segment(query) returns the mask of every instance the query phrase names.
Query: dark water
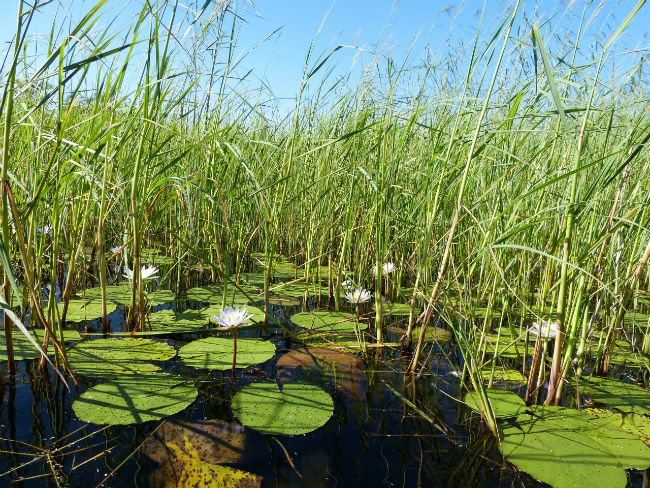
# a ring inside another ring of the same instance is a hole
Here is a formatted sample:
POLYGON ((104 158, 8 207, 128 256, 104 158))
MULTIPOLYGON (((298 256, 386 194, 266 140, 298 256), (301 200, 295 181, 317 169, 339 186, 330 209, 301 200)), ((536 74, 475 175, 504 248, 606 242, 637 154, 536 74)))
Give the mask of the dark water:
MULTIPOLYGON (((446 355, 458 364, 457 348, 452 344, 445 345, 445 356, 436 346, 424 375, 415 381, 402 374, 410 359, 396 347, 371 352, 368 359, 338 370, 282 366, 278 372, 277 359, 299 346, 287 338, 280 329, 257 329, 245 334, 269 339, 277 345, 276 356, 262 365, 239 370, 234 385, 229 372, 201 371, 185 367, 178 357, 160 364, 164 369, 194 380, 200 394, 191 406, 170 418, 188 420, 200 432, 202 422, 216 419, 239 427, 230 408, 231 397, 244 386, 259 379, 303 380, 318 385, 330 393, 334 402, 334 413, 326 424, 312 433, 296 436, 269 436, 244 428, 245 444, 237 462, 229 465, 263 477, 262 487, 431 487, 444 486, 477 487, 544 486, 505 463, 477 417, 453 400, 459 393, 459 380, 454 374, 446 355)), ((0 410, 0 486, 24 487, 61 486, 89 488, 97 486, 142 487, 157 486, 155 475, 158 465, 142 453, 140 447, 158 426, 159 421, 136 425, 105 427, 79 422, 70 405, 93 382, 86 382, 68 391, 51 372, 35 373, 36 361, 20 361, 14 388, 7 384, 1 390, 3 401, 0 410)), ((284 319, 301 308, 273 306, 274 316, 284 319)), ((125 310, 120 307, 111 317, 114 331, 121 329, 125 310)), ((631 472, 629 487, 643 487, 643 473, 631 472)), ((186 338, 163 339, 178 348, 192 338, 186 338)), ((198 308, 200 303, 180 302, 172 307, 198 308)))

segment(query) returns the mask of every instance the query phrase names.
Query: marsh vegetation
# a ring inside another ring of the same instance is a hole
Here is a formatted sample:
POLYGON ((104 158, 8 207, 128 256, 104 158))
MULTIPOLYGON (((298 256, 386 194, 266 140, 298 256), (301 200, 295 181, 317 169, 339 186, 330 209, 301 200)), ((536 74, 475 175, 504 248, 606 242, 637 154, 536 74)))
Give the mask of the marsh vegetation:
POLYGON ((48 39, 33 39, 29 25, 52 3, 20 0, 14 39, 3 55, 1 164, 2 366, 1 483, 35 486, 375 486, 385 482, 401 486, 647 486, 650 461, 650 276, 650 201, 647 49, 620 54, 616 43, 644 7, 639 1, 590 45, 580 36, 599 13, 588 1, 572 36, 553 37, 553 19, 537 24, 519 3, 508 5, 494 25, 482 25, 468 49, 439 63, 399 64, 389 57, 371 61, 358 77, 337 75, 331 68, 342 46, 320 53, 308 45, 301 88, 290 110, 250 94, 238 66, 236 31, 245 7, 234 2, 146 2, 127 25, 112 28, 105 1, 81 5, 85 13, 54 24, 48 39))

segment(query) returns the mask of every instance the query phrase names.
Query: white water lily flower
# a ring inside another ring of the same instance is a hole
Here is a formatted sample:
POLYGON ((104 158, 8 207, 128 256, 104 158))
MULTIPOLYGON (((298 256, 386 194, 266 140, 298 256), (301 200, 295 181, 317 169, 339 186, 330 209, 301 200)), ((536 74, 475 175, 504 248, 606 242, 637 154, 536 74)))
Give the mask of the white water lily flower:
POLYGON ((122 248, 119 246, 114 246, 116 247, 111 247, 109 251, 110 251, 111 254, 114 254, 118 252, 122 248))
POLYGON ((347 279, 341 283, 341 287, 345 290, 347 291, 351 291, 355 289, 356 288, 356 284, 351 280, 349 279, 347 279))
POLYGON ((354 292, 349 292, 345 294, 345 298, 351 303, 359 304, 360 303, 364 303, 370 300, 371 296, 370 292, 368 290, 362 289, 357 288, 354 292))
POLYGON ((253 314, 248 314, 246 307, 235 307, 230 306, 225 309, 221 309, 219 318, 215 314, 211 317, 221 326, 220 329, 230 329, 238 327, 246 322, 253 317, 253 314))
POLYGON ((52 227, 47 225, 36 229, 36 233, 39 234, 43 233, 48 234, 52 231, 52 227))
POLYGON ((382 269, 385 275, 386 274, 390 274, 394 272, 396 268, 395 264, 392 262, 387 262, 382 265, 382 269))
POLYGON ((534 322, 530 330, 531 333, 536 336, 541 336, 546 339, 551 338, 555 338, 558 331, 558 326, 556 321, 549 322, 544 321, 546 320, 541 320, 541 325, 536 322, 534 322))
MULTIPOLYGON (((151 266, 153 267, 142 266, 141 271, 141 276, 143 281, 147 279, 152 278, 159 272, 158 268, 151 266)), ((123 275, 125 279, 133 280, 133 270, 126 269, 123 275)))

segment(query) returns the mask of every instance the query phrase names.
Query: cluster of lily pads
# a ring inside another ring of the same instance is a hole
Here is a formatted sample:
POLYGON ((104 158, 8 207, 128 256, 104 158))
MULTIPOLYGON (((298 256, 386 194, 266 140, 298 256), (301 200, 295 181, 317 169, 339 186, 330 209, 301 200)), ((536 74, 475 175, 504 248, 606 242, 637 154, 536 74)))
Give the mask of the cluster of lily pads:
MULTIPOLYGON (((493 389, 486 390, 487 398, 498 422, 499 448, 507 460, 537 479, 557 488, 574 487, 577 482, 585 486, 625 487, 627 483, 626 469, 646 469, 650 464, 650 419, 644 416, 650 414, 650 394, 637 386, 619 381, 600 378, 593 378, 584 384, 582 392, 595 402, 614 407, 617 411, 595 408, 577 409, 558 406, 547 406, 535 405, 528 407, 520 397, 512 391, 493 389)), ((479 394, 471 391, 465 398, 467 405, 477 412, 481 412, 479 394)))

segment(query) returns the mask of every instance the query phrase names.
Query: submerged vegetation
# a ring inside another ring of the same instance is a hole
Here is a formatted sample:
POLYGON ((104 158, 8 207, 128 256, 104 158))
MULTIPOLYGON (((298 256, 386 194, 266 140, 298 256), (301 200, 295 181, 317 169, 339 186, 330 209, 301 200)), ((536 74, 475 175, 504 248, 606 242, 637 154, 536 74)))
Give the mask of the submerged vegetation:
MULTIPOLYGON (((418 419, 405 433, 419 442, 418 484, 442 482, 427 469, 422 429, 463 452, 443 482, 476 484, 488 460, 533 487, 531 477, 559 488, 584 483, 623 487, 650 464, 650 274, 650 197, 647 50, 618 56, 616 44, 645 3, 640 0, 615 27, 598 33, 598 45, 585 57, 582 31, 599 15, 587 1, 575 37, 551 43, 553 20, 530 23, 522 5, 509 5, 496 24, 480 29, 467 55, 417 67, 376 58, 356 81, 351 73, 337 78, 331 67, 341 46, 318 55, 309 47, 300 92, 288 113, 247 96, 236 58, 239 5, 229 2, 146 2, 131 23, 120 29, 99 29, 106 21, 106 1, 100 1, 60 33, 53 27, 47 42, 30 38, 30 25, 49 2, 20 1, 16 32, 2 67, 1 222, 3 393, 15 418, 16 379, 24 370, 67 392, 76 421, 115 425, 159 421, 119 459, 111 458, 104 484, 137 452, 159 464, 151 486, 191 486, 218 478, 226 486, 260 486, 261 475, 229 467, 245 458, 243 427, 264 435, 274 463, 287 465, 295 483, 307 483, 286 443, 289 436, 316 434, 330 423, 360 422, 335 417, 344 400, 356 405, 371 396, 364 384, 396 400, 401 419, 418 419), (203 423, 171 416, 214 398, 227 402, 217 411, 202 406, 203 423), (232 446, 216 458, 199 451, 201 431, 232 446), (443 392, 457 419, 420 395, 429 389, 443 392), (318 378, 294 371, 316 369, 318 378)), ((70 462, 66 443, 39 444, 33 460, 43 460, 43 476, 63 486, 81 465, 103 459, 111 449, 70 462)), ((3 452, 14 453, 4 477, 23 469, 14 426, 3 452)), ((82 435, 55 427, 56 436, 82 435)))

